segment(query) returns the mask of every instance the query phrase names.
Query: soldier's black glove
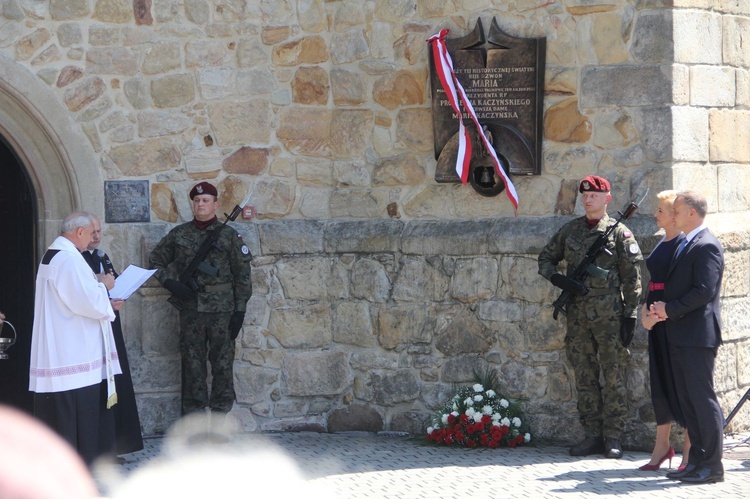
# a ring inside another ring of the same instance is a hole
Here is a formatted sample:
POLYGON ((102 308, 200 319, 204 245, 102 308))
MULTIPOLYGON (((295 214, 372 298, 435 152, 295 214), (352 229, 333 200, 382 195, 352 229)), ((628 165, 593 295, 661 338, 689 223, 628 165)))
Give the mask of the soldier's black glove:
POLYGON ((230 317, 229 328, 230 336, 231 340, 235 340, 237 337, 242 327, 244 320, 245 313, 237 311, 233 313, 231 319, 230 317))
POLYGON ((623 346, 627 348, 632 341, 634 336, 636 323, 636 318, 624 318, 621 320, 620 337, 623 346))
POLYGON ((173 296, 183 300, 188 300, 194 297, 193 291, 187 286, 173 279, 167 279, 163 284, 165 288, 171 292, 173 296))
POLYGON ((558 273, 552 275, 550 279, 551 283, 555 286, 563 290, 571 293, 577 295, 584 295, 588 293, 588 289, 582 283, 564 275, 558 273))

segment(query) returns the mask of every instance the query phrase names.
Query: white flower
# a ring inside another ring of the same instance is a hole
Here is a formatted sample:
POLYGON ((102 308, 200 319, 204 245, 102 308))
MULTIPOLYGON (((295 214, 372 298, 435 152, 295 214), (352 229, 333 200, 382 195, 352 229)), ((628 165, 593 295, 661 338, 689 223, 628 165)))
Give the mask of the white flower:
POLYGON ((449 424, 448 423, 448 414, 443 414, 442 419, 441 417, 441 422, 445 425, 449 424))
POLYGON ((427 429, 427 433, 428 435, 432 433, 433 431, 433 427, 428 427, 427 429))
POLYGON ((493 390, 491 389, 486 391, 486 396, 490 398, 494 398, 496 396, 496 392, 493 390))
POLYGON ((479 385, 478 383, 473 385, 473 390, 478 393, 480 393, 484 391, 484 387, 480 384, 479 385))
POLYGON ((521 422, 520 418, 516 417, 514 417, 512 421, 512 422, 515 427, 519 427, 521 426, 521 422))
POLYGON ((501 399, 500 402, 501 407, 506 408, 510 407, 509 406, 509 402, 505 399, 501 399))
POLYGON ((456 403, 453 403, 452 406, 452 408, 454 411, 458 409, 458 407, 456 403))
POLYGON ((456 411, 455 410, 450 414, 453 415, 455 417, 459 417, 460 414, 456 411))
POLYGON ((475 412, 473 416, 473 419, 475 423, 481 422, 481 420, 483 416, 483 414, 479 412, 475 412))
POLYGON ((471 407, 470 407, 465 411, 465 415, 472 417, 475 413, 476 411, 471 407))
POLYGON ((492 420, 496 422, 500 420, 502 416, 501 415, 500 413, 493 413, 491 416, 492 420))
POLYGON ((472 398, 468 397, 464 400, 464 404, 468 406, 473 406, 473 402, 472 398))
POLYGON ((483 396, 479 394, 473 397, 473 400, 477 402, 481 402, 483 400, 483 396))
POLYGON ((496 421, 493 421, 492 425, 495 426, 499 427, 502 426, 500 422, 496 421))
POLYGON ((506 417, 505 417, 500 421, 502 425, 509 427, 510 427, 510 420, 506 417))
POLYGON ((493 410, 491 406, 487 405, 486 405, 482 407, 482 413, 487 415, 491 415, 493 410))
POLYGON ((531 435, 530 433, 526 433, 524 436, 524 442, 527 443, 531 441, 531 435))

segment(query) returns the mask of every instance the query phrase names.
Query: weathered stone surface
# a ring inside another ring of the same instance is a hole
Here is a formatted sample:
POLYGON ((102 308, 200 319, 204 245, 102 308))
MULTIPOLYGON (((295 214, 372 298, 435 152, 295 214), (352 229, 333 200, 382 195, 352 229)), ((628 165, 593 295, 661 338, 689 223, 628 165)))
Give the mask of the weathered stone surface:
POLYGON ((330 308, 326 305, 319 304, 272 310, 269 321, 269 331, 279 342, 284 348, 301 348, 305 349, 327 347, 332 341, 330 308))
POLYGON ((497 290, 498 276, 498 262, 493 258, 472 258, 470 259, 458 259, 455 266, 450 289, 451 296, 462 303, 467 303, 490 298, 494 296, 497 290))
POLYGON ((338 106, 356 106, 364 103, 366 99, 364 82, 358 73, 339 68, 333 68, 330 73, 331 84, 330 82, 333 103, 338 106))
POLYGON ((425 152, 432 152, 434 147, 432 128, 432 112, 428 109, 404 109, 399 111, 396 121, 396 135, 399 145, 409 150, 413 150, 425 152))
POLYGON ((180 68, 181 64, 181 60, 180 45, 175 42, 159 42, 154 45, 147 53, 140 70, 145 74, 159 74, 171 71, 180 68))
POLYGON ((192 102, 195 98, 194 78, 189 74, 175 74, 152 80, 150 91, 151 97, 155 106, 161 108, 165 108, 178 107, 192 102))
POLYGON ((327 104, 329 91, 328 73, 322 68, 318 67, 303 67, 298 69, 292 82, 292 102, 302 104, 323 105, 327 104))
POLYGON ((131 21, 133 18, 133 8, 131 2, 124 0, 97 0, 92 18, 103 22, 124 23, 131 21))
POLYGON ((626 112, 619 110, 609 112, 597 113, 593 127, 593 141, 594 145, 603 150, 611 150, 628 146, 634 143, 638 140, 638 135, 630 115, 626 112))
POLYGON ((370 258, 363 258, 356 261, 352 270, 352 294, 355 298, 362 299, 372 302, 378 302, 383 303, 388 300, 390 292, 390 280, 383 264, 370 258))
POLYGON ((564 101, 549 108, 545 114, 544 123, 544 130, 545 138, 560 142, 584 143, 588 141, 591 135, 592 131, 591 123, 578 110, 578 99, 572 98, 564 101))
POLYGON ((273 63, 280 66, 294 66, 302 64, 318 64, 327 61, 329 57, 325 41, 322 37, 316 35, 278 45, 274 48, 272 56, 273 63))
POLYGON ((151 14, 152 0, 133 0, 133 5, 136 25, 153 25, 153 18, 151 14))
POLYGON ((335 33, 332 35, 330 52, 331 60, 334 64, 340 65, 354 62, 365 58, 369 52, 369 48, 362 29, 356 28, 352 28, 343 33, 335 33))
POLYGON ((127 76, 131 76, 136 74, 138 70, 138 62, 137 53, 123 47, 98 47, 90 49, 86 53, 86 72, 94 74, 99 74, 127 76))
POLYGON ((56 84, 57 87, 62 88, 79 79, 84 75, 83 70, 74 66, 67 66, 62 69, 57 79, 56 84))
POLYGON ((464 313, 452 321, 444 332, 436 338, 435 347, 441 352, 449 357, 470 353, 483 353, 489 350, 493 343, 492 332, 471 313, 464 313))
POLYGON ((379 309, 378 319, 378 339, 381 346, 387 350, 391 350, 402 344, 421 343, 430 343, 432 336, 432 331, 425 327, 427 318, 427 311, 422 307, 416 308, 411 305, 406 306, 384 306, 379 309))
POLYGON ((404 301, 428 302, 433 301, 442 302, 445 298, 450 282, 448 276, 444 274, 442 270, 424 260, 415 258, 407 258, 401 265, 393 286, 393 300, 404 301))
POLYGON ((208 2, 204 0, 185 0, 184 4, 185 6, 185 13, 188 20, 193 23, 198 24, 204 24, 208 22, 210 17, 210 8, 208 2))
POLYGON ((241 147, 225 159, 222 164, 223 169, 229 173, 254 175, 258 175, 266 171, 271 150, 267 148, 241 147))
POLYGON ((583 68, 581 72, 581 87, 579 99, 580 107, 584 109, 617 105, 628 106, 648 106, 659 105, 671 102, 671 69, 667 66, 626 66, 598 67, 594 66, 583 68))
POLYGON ((421 184, 425 177, 425 173, 421 158, 415 154, 411 153, 405 153, 397 156, 388 157, 379 159, 373 167, 372 182, 374 186, 415 185, 421 184))
POLYGON ((247 101, 235 102, 226 101, 208 105, 208 114, 214 125, 213 129, 217 143, 222 146, 243 145, 250 143, 267 143, 269 139, 270 107, 268 101, 261 99, 247 101))
POLYGON ((184 131, 190 127, 191 123, 189 119, 183 116, 165 112, 140 112, 137 117, 138 123, 139 136, 145 138, 178 134, 184 131))
POLYGON ((730 107, 735 105, 735 69, 727 67, 703 66, 692 66, 690 70, 690 105, 698 107, 730 107))
POLYGON ((397 251, 399 246, 399 237, 404 226, 403 222, 378 220, 368 224, 362 224, 357 222, 337 221, 326 224, 325 231, 325 248, 326 252, 345 253, 376 253, 397 251))
POLYGON ((16 44, 15 49, 15 57, 19 60, 27 60, 38 50, 48 42, 52 37, 51 33, 47 30, 43 28, 40 28, 19 40, 16 44))
POLYGON ((719 211, 724 212, 745 211, 750 208, 750 170, 747 165, 729 164, 718 165, 718 187, 719 211))
POLYGON ((383 418, 374 407, 357 404, 334 410, 330 415, 328 419, 328 431, 332 433, 340 432, 357 431, 377 432, 383 430, 384 425, 383 418))
POLYGON ((376 338, 374 334, 372 319, 368 303, 359 302, 345 302, 338 305, 334 310, 333 329, 333 340, 338 343, 368 348, 376 345, 376 338))
POLYGON ((674 38, 674 62, 679 63, 693 64, 698 63, 717 65, 722 63, 722 16, 715 12, 686 9, 673 9, 672 14, 673 32, 681 34, 674 38))
POLYGON ((123 89, 125 95, 129 103, 136 109, 143 109, 151 105, 150 92, 147 81, 141 78, 135 78, 125 82, 123 89))
POLYGON ((741 110, 712 110, 708 112, 709 122, 708 126, 709 134, 708 140, 710 153, 710 161, 715 162, 746 163, 750 161, 750 112, 741 110))
POLYGON ((602 65, 622 63, 628 61, 629 57, 623 33, 623 24, 622 14, 618 12, 603 13, 594 17, 591 33, 591 45, 596 53, 596 60, 598 64, 602 65))
POLYGON ((283 366, 282 377, 285 387, 285 393, 295 396, 326 395, 336 395, 342 392, 351 381, 351 375, 347 366, 348 354, 343 351, 312 351, 289 354, 285 359, 283 366))
POLYGON ((292 247, 295 254, 316 253, 323 252, 323 232, 325 227, 321 221, 285 221, 271 224, 259 224, 258 228, 261 238, 263 255, 288 253, 292 247))
POLYGON ((118 146, 112 148, 109 153, 110 157, 125 176, 143 176, 155 171, 165 171, 174 169, 180 164, 180 153, 168 140, 158 139, 151 139, 143 142, 118 146))
POLYGON ((305 32, 312 33, 316 33, 325 30, 327 26, 327 18, 323 0, 307 0, 302 2, 297 2, 297 10, 300 26, 305 32))
POLYGON ((277 179, 261 179, 255 185, 253 201, 257 211, 257 215, 259 219, 272 218, 279 218, 289 213, 294 205, 295 195, 295 189, 294 185, 286 181, 277 179))
POLYGON ((150 199, 151 209, 158 219, 173 223, 178 221, 179 216, 175 199, 169 187, 161 183, 156 183, 151 185, 151 192, 150 199))
POLYGON ((341 287, 342 283, 338 277, 338 269, 334 261, 329 258, 321 256, 314 256, 294 259, 288 262, 282 262, 277 265, 277 276, 280 282, 282 290, 286 298, 295 300, 319 300, 338 296, 345 293, 345 289, 341 287))
POLYGON ((189 68, 213 66, 219 66, 225 63, 229 60, 230 56, 224 43, 218 40, 209 40, 205 41, 200 41, 190 42, 184 45, 185 57, 185 65, 189 68))
POLYGON ((77 0, 50 0, 49 5, 49 13, 53 20, 59 21, 63 20, 78 19, 85 18, 91 14, 90 6, 89 2, 77 0))
POLYGON ((374 83, 373 90, 373 98, 375 102, 390 110, 400 107, 412 106, 424 103, 425 97, 425 77, 424 73, 418 73, 404 70, 395 72, 387 75, 379 79, 374 83))
POLYGON ((402 252, 406 254, 427 255, 470 255, 483 254, 487 252, 487 235, 491 226, 485 223, 477 221, 469 221, 462 223, 435 221, 408 225, 405 229, 402 238, 402 252))
POLYGON ((69 88, 65 91, 63 99, 67 107, 71 112, 75 112, 79 111, 98 99, 103 95, 106 89, 106 85, 100 77, 91 77, 83 80, 75 86, 69 88))
POLYGON ((654 63, 659 64, 672 62, 674 58, 673 23, 670 9, 655 9, 640 12, 636 20, 631 47, 631 52, 636 60, 643 63, 654 63))
POLYGON ((277 386, 280 378, 280 374, 278 370, 254 366, 243 365, 239 365, 234 368, 237 403, 251 404, 258 403, 266 399, 271 389, 277 386))
POLYGON ((373 372, 370 376, 370 383, 372 384, 375 396, 375 402, 380 405, 389 406, 413 400, 419 395, 419 386, 418 379, 412 370, 401 369, 388 372, 373 372))
POLYGON ((471 383, 475 382, 474 372, 485 372, 487 368, 486 361, 476 354, 467 354, 447 359, 443 364, 440 377, 442 382, 447 383, 471 383))

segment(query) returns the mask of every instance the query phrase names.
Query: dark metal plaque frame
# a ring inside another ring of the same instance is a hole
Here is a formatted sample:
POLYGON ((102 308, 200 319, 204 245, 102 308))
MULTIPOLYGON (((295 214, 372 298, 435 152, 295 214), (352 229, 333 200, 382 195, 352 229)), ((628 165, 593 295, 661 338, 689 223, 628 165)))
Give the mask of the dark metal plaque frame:
MULTIPOLYGON (((491 141, 499 158, 508 162, 506 172, 515 175, 540 175, 543 131, 544 75, 545 68, 546 38, 515 38, 503 32, 494 17, 486 40, 480 17, 474 30, 464 37, 446 40, 448 51, 452 59, 456 75, 471 102, 480 123, 492 134, 491 141)), ((436 75, 433 57, 430 50, 430 61, 435 157, 438 161, 435 177, 436 182, 461 182, 455 171, 458 140, 458 120, 436 75)), ((476 143, 476 130, 468 114, 464 113, 464 122, 476 143)))
POLYGON ((121 181, 104 181, 105 207, 105 223, 150 222, 150 201, 149 180, 125 180, 121 181))

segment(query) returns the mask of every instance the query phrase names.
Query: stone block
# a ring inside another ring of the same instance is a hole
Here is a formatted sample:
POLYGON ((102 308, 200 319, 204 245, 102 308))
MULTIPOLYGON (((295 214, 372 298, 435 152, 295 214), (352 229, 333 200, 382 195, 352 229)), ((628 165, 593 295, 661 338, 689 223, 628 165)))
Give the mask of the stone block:
POLYGON ((318 303, 313 305, 303 306, 292 306, 271 311, 268 330, 270 334, 274 336, 283 347, 292 349, 297 348, 318 348, 330 346, 332 339, 330 304, 326 303, 318 303))
POLYGON ((494 343, 494 338, 491 330, 488 328, 471 313, 465 311, 448 324, 446 330, 435 338, 435 348, 448 357, 470 353, 482 353, 488 351, 494 343))
POLYGON ((735 103, 735 68, 723 66, 723 67, 700 65, 690 67, 690 105, 700 107, 732 107, 735 103))
POLYGON ((536 257, 518 256, 506 256, 501 259, 500 263, 501 283, 499 292, 504 298, 517 299, 525 302, 538 303, 547 302, 553 296, 552 287, 543 277, 538 274, 538 263, 536 257))
POLYGON ((181 379, 181 362, 179 353, 174 355, 158 357, 152 356, 139 356, 133 355, 129 358, 130 370, 134 385, 138 393, 163 392, 163 393, 174 392, 180 393, 181 379))
POLYGON ((393 220, 371 220, 369 221, 330 221, 325 225, 324 240, 325 251, 331 253, 371 253, 394 252, 398 251, 400 238, 405 226, 404 222, 393 220))
MULTIPOLYGON (((737 16, 722 16, 723 36, 722 35, 723 46, 723 63, 731 66, 745 68, 750 67, 750 55, 747 50, 746 43, 747 34, 750 32, 750 18, 737 16)), ((722 88, 717 85, 717 89, 722 88)))
POLYGON ((427 427, 431 424, 432 415, 428 412, 409 411, 397 413, 393 416, 390 422, 390 429, 393 431, 399 431, 404 432, 412 436, 417 437, 424 435, 427 427))
POLYGON ((501 381, 501 388, 504 395, 513 399, 534 400, 540 400, 544 398, 547 392, 549 375, 547 366, 530 366, 515 362, 509 362, 498 369, 498 377, 501 381))
POLYGON ((402 236, 402 250, 403 254, 430 255, 470 255, 485 254, 488 248, 487 237, 491 227, 486 221, 472 221, 459 222, 447 221, 418 221, 410 222, 406 227, 402 236))
POLYGON ((582 69, 579 101, 581 110, 600 107, 621 106, 657 106, 671 103, 672 97, 672 71, 670 66, 634 65, 621 65, 619 66, 589 66, 582 69))
POLYGON ((722 63, 722 17, 719 13, 694 10, 675 9, 671 11, 674 32, 681 35, 674 38, 674 62, 689 64, 705 64, 718 65, 722 63))
POLYGON ((687 161, 700 162, 708 160, 709 148, 709 117, 706 109, 680 106, 670 107, 672 122, 671 126, 672 158, 677 161, 687 161))
POLYGON ((362 299, 372 302, 385 303, 388 299, 390 294, 391 284, 390 279, 383 264, 371 258, 362 258, 355 261, 351 274, 351 293, 355 298, 362 299))
POLYGON ((377 371, 370 374, 370 381, 374 394, 374 402, 383 406, 391 406, 406 402, 410 402, 418 398, 420 382, 413 370, 406 369, 399 369, 386 372, 377 371))
POLYGON ((750 71, 745 69, 737 68, 735 73, 736 77, 736 81, 735 85, 736 91, 736 95, 735 99, 737 106, 750 107, 750 71))
POLYGON ((668 9, 642 10, 637 17, 633 32, 630 51, 636 61, 647 64, 666 64, 674 62, 674 51, 673 28, 672 11, 668 9))
POLYGON ((378 315, 378 339, 381 346, 388 350, 394 349, 400 345, 416 343, 430 343, 433 332, 428 326, 427 311, 424 307, 415 307, 411 305, 390 305, 380 307, 378 315))
POLYGON ((386 216, 386 206, 389 202, 388 198, 388 194, 385 190, 337 188, 333 192, 331 196, 330 206, 331 218, 366 218, 377 219, 386 216))
POLYGON ((331 433, 355 431, 377 432, 383 430, 384 426, 383 416, 373 407, 368 405, 353 404, 344 408, 336 409, 328 416, 328 431, 331 433))
POLYGON ((715 362, 714 384, 716 392, 724 392, 738 388, 737 383, 737 345, 733 343, 725 343, 719 350, 715 362))
POLYGON ((288 299, 313 300, 331 298, 346 298, 349 293, 349 286, 346 272, 337 261, 327 257, 315 257, 311 256, 284 260, 277 264, 277 277, 281 285, 282 291, 288 299))
POLYGON ((261 250, 264 255, 278 255, 291 254, 289 255, 320 253, 324 250, 325 222, 313 220, 284 220, 258 224, 258 231, 261 244, 261 250))
POLYGON ((449 279, 442 270, 419 258, 406 258, 401 264, 394 282, 392 296, 395 301, 423 302, 436 301, 441 302, 445 299, 450 283, 449 279))
POLYGON ((722 284, 722 300, 731 297, 745 297, 750 295, 750 251, 746 250, 730 252, 725 251, 724 256, 725 269, 722 284))
POLYGON ((238 403, 243 404, 254 404, 266 400, 272 390, 277 387, 280 377, 279 369, 269 369, 265 367, 247 365, 243 363, 236 363, 234 371, 236 398, 238 403))
POLYGON ((141 332, 141 346, 144 354, 160 356, 177 354, 179 350, 179 316, 177 310, 165 301, 170 293, 163 289, 156 288, 152 290, 143 290, 146 295, 141 300, 142 307, 141 320, 142 327, 141 332))
POLYGON ((265 144, 269 142, 270 134, 270 123, 271 115, 270 103, 264 99, 254 99, 239 102, 233 101, 220 101, 207 106, 208 115, 211 120, 217 144, 223 146, 241 146, 251 143, 265 144))
POLYGON ((475 382, 474 372, 485 372, 488 364, 480 355, 474 354, 468 354, 446 359, 443 364, 441 370, 441 381, 444 383, 471 383, 475 382))
POLYGON ((469 303, 494 297, 498 287, 498 283, 499 269, 497 260, 493 258, 476 258, 460 259, 456 260, 456 264, 450 287, 450 295, 455 299, 463 303, 469 303))
POLYGON ((419 185, 423 183, 425 178, 424 157, 411 153, 405 153, 397 155, 380 158, 374 163, 372 177, 372 186, 379 186, 419 185))
POLYGON ((750 163, 750 111, 738 110, 720 109, 709 111, 709 119, 710 133, 709 137, 710 153, 710 161, 715 162, 744 163, 750 163))
POLYGON ((286 395, 297 396, 330 395, 339 395, 352 381, 352 374, 348 365, 349 353, 344 351, 307 351, 288 354, 284 360, 282 372, 282 390, 286 395))
POLYGON ((358 346, 366 348, 372 347, 376 345, 376 338, 374 334, 372 319, 370 312, 369 305, 363 302, 344 302, 337 305, 334 310, 333 325, 333 340, 337 343, 358 346))
MULTIPOLYGON (((750 337, 750 304, 747 299, 739 298, 726 298, 721 301, 722 333, 722 337, 725 342, 731 342, 741 340, 747 341, 750 337)), ((729 270, 725 269, 725 275, 729 270)))

